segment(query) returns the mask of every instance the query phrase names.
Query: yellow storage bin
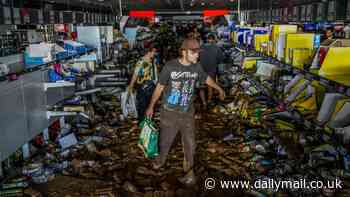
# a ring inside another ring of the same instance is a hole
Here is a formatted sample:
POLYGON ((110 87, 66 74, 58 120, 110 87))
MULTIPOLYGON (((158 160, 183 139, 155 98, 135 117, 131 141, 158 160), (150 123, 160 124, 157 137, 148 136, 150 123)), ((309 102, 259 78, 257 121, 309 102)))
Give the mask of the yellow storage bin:
MULTIPOLYGON (((300 49, 298 48, 308 49, 310 50, 310 54, 314 48, 314 44, 315 34, 297 33, 290 33, 286 35, 285 50, 285 54, 289 54, 290 50, 293 49, 300 49)), ((286 55, 285 58, 285 62, 289 64, 292 62, 291 57, 290 59, 291 56, 286 55)))
POLYGON ((262 58, 258 57, 247 57, 245 58, 244 59, 242 64, 242 68, 245 70, 255 70, 256 68, 257 60, 259 60, 262 58))
POLYGON ((320 69, 319 74, 319 75, 324 77, 342 84, 350 86, 350 47, 330 47, 323 63, 320 69))
POLYGON ((277 56, 277 51, 276 44, 280 33, 296 33, 297 31, 297 25, 273 25, 272 28, 271 40, 274 44, 273 45, 272 52, 272 56, 276 58, 277 56))
POLYGON ((306 64, 310 61, 311 57, 311 53, 312 53, 310 49, 290 49, 289 52, 289 56, 290 62, 286 62, 289 64, 291 64, 295 67, 301 69, 303 69, 305 64, 306 64))
POLYGON ((264 43, 267 43, 269 40, 269 35, 267 34, 258 34, 254 36, 254 40, 255 50, 261 52, 263 52, 263 49, 261 45, 264 43))

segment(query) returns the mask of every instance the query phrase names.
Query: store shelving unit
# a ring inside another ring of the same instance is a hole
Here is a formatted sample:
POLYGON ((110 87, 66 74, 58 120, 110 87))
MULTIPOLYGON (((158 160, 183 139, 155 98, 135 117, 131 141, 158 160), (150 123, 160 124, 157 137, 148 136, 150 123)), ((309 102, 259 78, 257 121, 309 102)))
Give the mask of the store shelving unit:
MULTIPOLYGON (((267 55, 246 47, 240 46, 236 48, 239 52, 243 54, 243 58, 248 51, 250 55, 245 57, 254 56, 260 56, 264 58, 264 60, 269 61, 269 63, 276 65, 283 70, 287 71, 294 75, 300 74, 304 75, 307 80, 311 81, 315 80, 321 82, 319 83, 326 87, 328 93, 338 93, 342 94, 346 96, 350 96, 350 87, 332 80, 323 77, 305 70, 294 67, 291 65, 280 61, 275 58, 268 56, 267 55)), ((300 119, 299 123, 306 128, 312 128, 318 130, 323 130, 318 124, 316 120, 312 120, 300 119)), ((290 113, 295 117, 301 116, 298 110, 291 106, 287 106, 286 110, 290 113)), ((261 87, 261 85, 257 83, 253 80, 250 81, 257 87, 261 87)), ((275 102, 282 102, 276 98, 273 98, 275 102)), ((323 129, 327 130, 327 128, 323 128, 323 129)))
POLYGON ((1 134, 0 143, 0 161, 2 161, 8 157, 20 147, 24 144, 32 139, 50 125, 53 119, 63 116, 73 116, 78 114, 74 112, 63 112, 47 111, 48 107, 52 106, 65 99, 75 95, 75 82, 58 82, 52 83, 47 80, 48 67, 53 64, 68 61, 86 54, 89 54, 95 50, 90 49, 83 53, 71 55, 63 59, 55 60, 25 70, 18 76, 18 80, 14 81, 8 81, 0 82, 0 95, 1 99, 0 106, 1 110, 0 115, 0 130, 1 134))
MULTIPOLYGON (((277 65, 281 68, 287 71, 293 72, 295 74, 302 74, 304 75, 306 79, 319 81, 321 84, 326 86, 329 90, 333 90, 336 93, 344 94, 345 95, 350 96, 350 86, 345 85, 340 83, 323 77, 316 74, 310 72, 310 71, 297 68, 289 64, 280 61, 275 58, 266 55, 257 51, 253 50, 256 56, 260 56, 264 58, 270 62, 271 63, 277 65)), ((247 51, 249 51, 249 49, 240 46, 239 50, 243 53, 247 51)))

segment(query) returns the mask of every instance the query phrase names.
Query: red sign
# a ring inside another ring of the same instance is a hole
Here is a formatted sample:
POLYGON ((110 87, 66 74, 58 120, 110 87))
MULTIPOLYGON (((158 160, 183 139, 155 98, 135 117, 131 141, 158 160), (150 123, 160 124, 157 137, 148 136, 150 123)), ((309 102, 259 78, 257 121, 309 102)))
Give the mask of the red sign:
POLYGON ((129 16, 132 17, 139 17, 143 18, 147 17, 145 18, 150 17, 155 17, 155 11, 149 10, 139 11, 135 11, 133 10, 129 12, 129 16))
POLYGON ((203 15, 204 17, 211 16, 220 16, 227 15, 229 13, 228 10, 205 10, 203 11, 203 15))

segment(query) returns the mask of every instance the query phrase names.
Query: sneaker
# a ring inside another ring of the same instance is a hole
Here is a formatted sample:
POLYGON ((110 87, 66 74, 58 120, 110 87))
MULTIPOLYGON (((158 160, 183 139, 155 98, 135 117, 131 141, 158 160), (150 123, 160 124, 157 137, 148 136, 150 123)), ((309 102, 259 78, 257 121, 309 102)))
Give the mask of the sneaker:
POLYGON ((200 114, 196 114, 195 117, 196 121, 197 120, 201 119, 201 115, 200 114))
POLYGON ((190 186, 195 185, 196 181, 196 178, 193 172, 191 172, 189 173, 183 177, 182 177, 178 179, 182 184, 190 186))
POLYGON ((157 158, 153 161, 152 162, 152 167, 154 170, 158 170, 163 166, 157 158))
POLYGON ((202 107, 202 111, 207 111, 208 109, 208 105, 207 104, 203 104, 202 107))

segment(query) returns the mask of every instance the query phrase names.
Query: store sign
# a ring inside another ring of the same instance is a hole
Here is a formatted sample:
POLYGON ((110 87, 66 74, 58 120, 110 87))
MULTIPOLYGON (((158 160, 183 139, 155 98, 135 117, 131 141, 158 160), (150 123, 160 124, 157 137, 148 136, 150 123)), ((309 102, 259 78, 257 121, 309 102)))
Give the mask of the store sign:
POLYGON ((39 24, 44 24, 44 20, 43 11, 42 10, 38 10, 38 18, 39 24))
POLYGON ((288 21, 288 8, 284 8, 283 10, 283 14, 282 21, 286 21, 284 22, 288 21))
POLYGON ((331 1, 329 2, 328 11, 328 20, 332 21, 335 20, 335 1, 331 1))
POLYGON ((323 3, 318 3, 317 6, 317 10, 316 19, 317 21, 321 21, 323 19, 324 5, 323 3))
POLYGON ((63 13, 61 10, 59 13, 59 23, 64 23, 63 14, 63 13))
POLYGON ((277 10, 277 21, 281 21, 282 20, 283 10, 282 8, 278 9, 277 10))
POLYGON ((11 14, 10 7, 3 7, 3 14, 4 20, 4 24, 11 24, 12 22, 11 18, 11 14))
POLYGON ((288 9, 287 19, 288 21, 292 21, 293 19, 293 9, 294 8, 290 7, 288 9))
POLYGON ((293 15, 292 19, 293 21, 297 21, 298 19, 298 8, 296 5, 293 9, 293 15))
POLYGON ((49 11, 49 22, 50 24, 54 24, 55 23, 55 19, 54 15, 55 15, 54 11, 49 11))
POLYGON ((350 0, 348 0, 347 3, 347 20, 350 20, 350 0))
POLYGON ((29 9, 29 13, 28 11, 29 14, 30 24, 40 24, 39 17, 39 10, 37 9, 29 9))
POLYGON ((282 21, 284 17, 284 10, 285 9, 281 8, 280 8, 279 12, 280 10, 279 16, 279 20, 282 21))
POLYGON ((21 22, 20 9, 18 8, 13 8, 13 12, 14 24, 21 24, 21 22))
POLYGON ((275 21, 276 21, 276 9, 273 9, 272 12, 272 20, 275 21))
POLYGON ((20 10, 20 14, 23 20, 24 25, 25 24, 28 24, 30 21, 29 16, 29 12, 27 8, 21 8, 20 10))
POLYGON ((76 19, 76 12, 73 11, 72 14, 72 23, 76 23, 77 22, 76 19))
POLYGON ((300 12, 300 19, 301 21, 305 21, 306 19, 306 5, 305 7, 304 5, 300 7, 301 11, 300 12))
POLYGON ((83 12, 82 12, 75 12, 75 22, 78 23, 84 23, 84 17, 85 19, 84 14, 83 12))
POLYGON ((311 5, 307 5, 306 8, 306 21, 312 21, 312 14, 313 8, 313 4, 309 4, 311 5))

